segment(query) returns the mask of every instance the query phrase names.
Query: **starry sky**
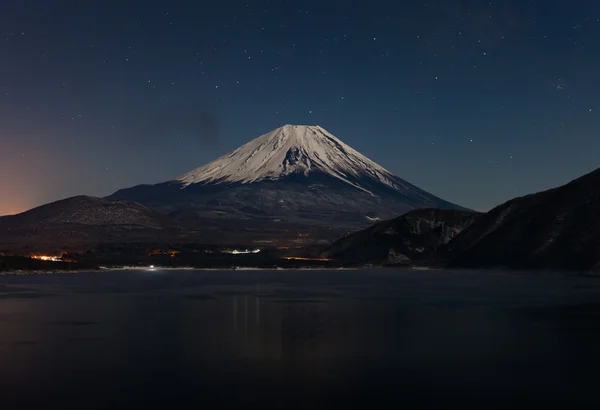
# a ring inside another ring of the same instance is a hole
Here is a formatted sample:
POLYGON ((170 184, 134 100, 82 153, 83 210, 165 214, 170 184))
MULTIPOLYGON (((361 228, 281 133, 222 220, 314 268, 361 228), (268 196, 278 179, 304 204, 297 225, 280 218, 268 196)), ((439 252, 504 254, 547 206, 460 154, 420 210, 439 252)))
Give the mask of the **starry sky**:
POLYGON ((596 0, 559 0, 299 1, 222 1, 5 0, 0 3, 0 215, 16 213, 47 202, 79 194, 102 196, 136 184, 164 182, 202 165, 256 137, 284 124, 320 125, 357 150, 404 179, 443 198, 476 210, 487 210, 511 198, 559 185, 600 166, 600 3, 596 0))

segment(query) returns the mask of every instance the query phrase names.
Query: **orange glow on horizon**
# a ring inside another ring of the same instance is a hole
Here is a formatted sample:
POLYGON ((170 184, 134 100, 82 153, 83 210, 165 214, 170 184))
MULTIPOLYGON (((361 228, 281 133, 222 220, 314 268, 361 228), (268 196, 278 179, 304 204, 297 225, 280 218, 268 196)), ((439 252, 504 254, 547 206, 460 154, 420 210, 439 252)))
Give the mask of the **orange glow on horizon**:
POLYGON ((38 134, 37 130, 22 131, 21 137, 14 136, 12 143, 10 136, 0 135, 0 139, 3 143, 0 152, 0 216, 6 216, 18 214, 69 195, 69 189, 78 190, 74 185, 78 173, 66 169, 73 164, 69 161, 64 162, 61 145, 53 143, 51 137, 47 136, 44 141, 39 144, 24 143, 31 135, 38 134))
MULTIPOLYGON (((0 197, 0 216, 7 216, 16 215, 27 211, 34 208, 40 204, 34 206, 34 200, 29 195, 18 192, 12 192, 9 190, 6 195, 2 194, 0 197)), ((2 184, 0 184, 0 193, 2 188, 2 184)))
POLYGON ((23 206, 8 204, 4 204, 0 203, 0 217, 3 216, 10 216, 18 214, 24 212, 29 209, 31 208, 27 206, 23 206))

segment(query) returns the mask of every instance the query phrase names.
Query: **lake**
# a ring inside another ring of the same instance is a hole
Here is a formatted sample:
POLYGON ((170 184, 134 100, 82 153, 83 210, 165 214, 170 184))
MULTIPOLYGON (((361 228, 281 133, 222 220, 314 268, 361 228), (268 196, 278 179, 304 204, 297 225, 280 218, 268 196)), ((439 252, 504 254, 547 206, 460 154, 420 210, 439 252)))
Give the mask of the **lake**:
POLYGON ((213 271, 137 270, 88 273, 0 277, 0 409, 50 408, 147 408, 304 408, 308 409, 406 407, 435 408, 454 405, 504 405, 567 404, 571 407, 600 404, 598 389, 600 362, 600 279, 552 274, 459 271, 394 270, 373 269, 337 271, 213 271))

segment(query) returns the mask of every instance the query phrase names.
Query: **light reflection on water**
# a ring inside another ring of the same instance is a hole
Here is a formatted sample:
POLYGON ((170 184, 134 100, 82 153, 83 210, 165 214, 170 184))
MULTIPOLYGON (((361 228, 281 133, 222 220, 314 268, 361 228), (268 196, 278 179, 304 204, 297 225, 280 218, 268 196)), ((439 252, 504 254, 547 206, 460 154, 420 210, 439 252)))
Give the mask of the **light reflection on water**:
POLYGON ((598 305, 600 280, 590 278, 508 274, 485 272, 368 271, 289 272, 218 272, 170 271, 149 275, 135 271, 92 274, 0 278, 0 407, 24 408, 47 404, 91 408, 138 406, 153 408, 199 405, 261 405, 271 408, 324 408, 395 405, 418 399, 421 406, 438 406, 447 401, 509 403, 532 401, 587 403, 598 401, 593 375, 599 366, 600 325, 598 305))

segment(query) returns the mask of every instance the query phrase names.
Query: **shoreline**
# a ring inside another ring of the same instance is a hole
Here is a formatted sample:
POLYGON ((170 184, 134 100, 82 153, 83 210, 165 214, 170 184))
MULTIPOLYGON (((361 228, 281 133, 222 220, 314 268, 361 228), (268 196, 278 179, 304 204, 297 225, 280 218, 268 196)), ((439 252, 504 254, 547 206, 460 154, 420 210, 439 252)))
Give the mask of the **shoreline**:
POLYGON ((101 267, 97 269, 65 270, 22 270, 0 271, 0 276, 22 276, 45 275, 73 274, 88 273, 100 273, 120 271, 138 271, 149 272, 178 271, 305 271, 310 270, 321 271, 325 270, 329 271, 344 270, 358 270, 363 268, 358 267, 354 268, 317 268, 313 267, 299 268, 261 268, 249 267, 227 268, 208 268, 186 267, 145 267, 127 266, 125 267, 101 267))

